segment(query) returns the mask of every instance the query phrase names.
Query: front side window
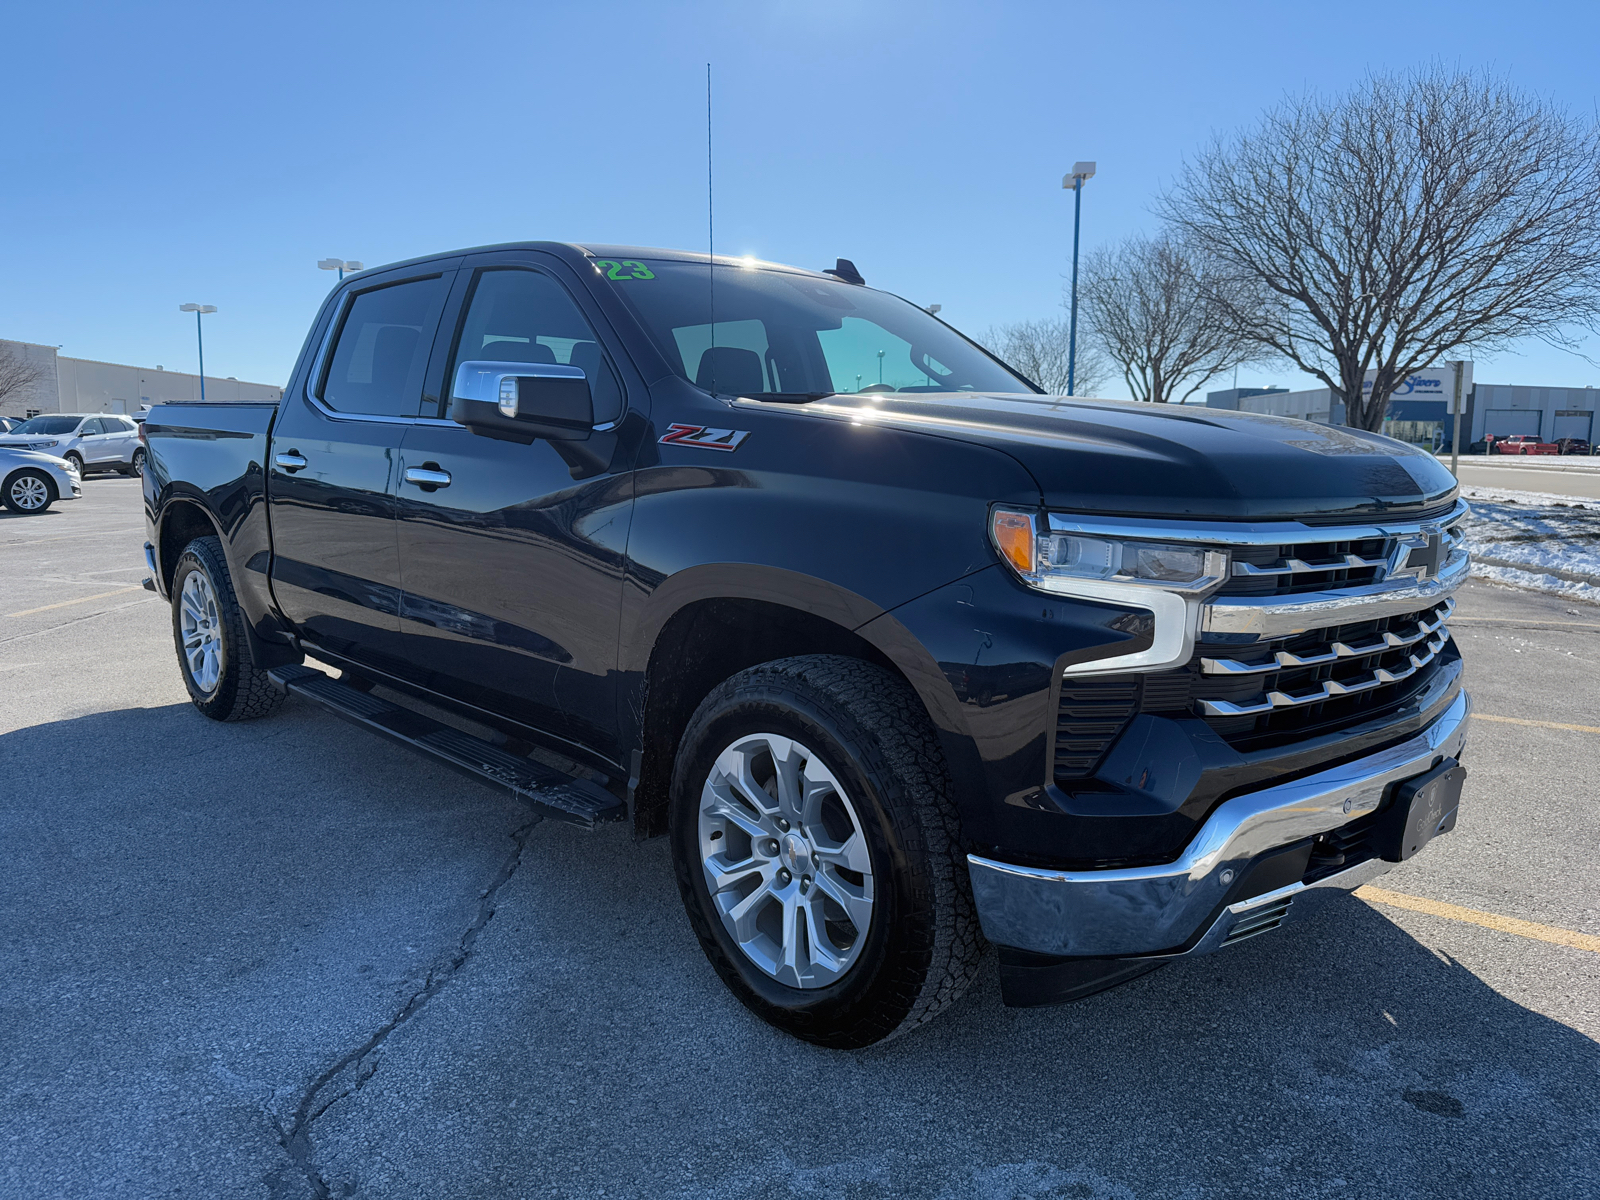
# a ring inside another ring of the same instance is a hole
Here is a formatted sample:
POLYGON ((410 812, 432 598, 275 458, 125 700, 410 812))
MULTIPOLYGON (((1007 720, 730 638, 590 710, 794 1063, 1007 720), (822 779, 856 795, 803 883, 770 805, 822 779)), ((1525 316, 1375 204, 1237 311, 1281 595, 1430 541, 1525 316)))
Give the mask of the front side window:
POLYGON ((915 305, 888 293, 781 268, 716 266, 714 273, 705 263, 650 260, 648 264, 631 262, 632 272, 601 272, 602 285, 616 289, 637 314, 676 372, 688 381, 717 394, 733 395, 975 391, 1034 394, 1035 388, 978 347, 915 305))
POLYGON ((98 435, 105 432, 103 420, 96 418, 92 418, 84 422, 78 433, 84 437, 98 435))
POLYGON ((571 297, 554 279, 542 273, 523 269, 487 269, 479 275, 457 344, 456 362, 485 361, 574 365, 583 369, 590 383, 596 425, 618 419, 622 409, 622 390, 593 330, 571 297))
POLYGON ((447 281, 438 275, 363 292, 355 296, 342 323, 321 391, 322 401, 336 412, 393 417, 417 417, 432 340, 447 293, 447 281))

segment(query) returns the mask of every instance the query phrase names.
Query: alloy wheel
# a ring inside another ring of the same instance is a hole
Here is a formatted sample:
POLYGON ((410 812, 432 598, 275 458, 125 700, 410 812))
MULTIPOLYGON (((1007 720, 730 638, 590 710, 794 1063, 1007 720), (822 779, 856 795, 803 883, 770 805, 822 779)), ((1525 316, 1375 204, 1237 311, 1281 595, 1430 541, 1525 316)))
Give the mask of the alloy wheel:
POLYGON ((183 650, 191 676, 201 691, 208 694, 216 690, 223 670, 224 660, 220 613, 213 586, 203 570, 193 570, 186 577, 181 591, 179 621, 183 650))
POLYGON ((834 983, 849 970, 864 945, 874 910, 874 884, 871 861, 861 820, 843 785, 815 754, 799 742, 777 734, 758 733, 742 737, 719 753, 703 787, 699 806, 698 841, 706 883, 725 930, 752 964, 781 983, 812 990, 834 983))
POLYGON ((36 475, 27 474, 20 476, 11 483, 8 496, 16 508, 29 512, 39 511, 46 507, 49 501, 49 491, 45 481, 36 475))

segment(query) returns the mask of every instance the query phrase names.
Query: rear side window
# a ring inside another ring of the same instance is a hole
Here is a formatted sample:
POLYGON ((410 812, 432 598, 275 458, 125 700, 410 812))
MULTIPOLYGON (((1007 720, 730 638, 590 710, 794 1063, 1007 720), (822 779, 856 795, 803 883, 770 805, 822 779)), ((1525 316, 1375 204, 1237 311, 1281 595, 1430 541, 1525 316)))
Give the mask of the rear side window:
POLYGON ((391 285, 358 294, 352 302, 338 334, 321 393, 322 402, 335 411, 354 414, 400 417, 417 417, 430 347, 447 292, 446 279, 437 276, 391 285))

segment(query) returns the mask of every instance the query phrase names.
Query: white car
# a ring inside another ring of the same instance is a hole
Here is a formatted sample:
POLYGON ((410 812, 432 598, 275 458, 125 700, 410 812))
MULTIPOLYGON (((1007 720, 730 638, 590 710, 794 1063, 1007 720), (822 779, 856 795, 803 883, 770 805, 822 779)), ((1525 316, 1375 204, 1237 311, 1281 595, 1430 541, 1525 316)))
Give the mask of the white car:
POLYGON ((138 436, 138 427, 129 417, 113 414, 42 414, 27 420, 8 433, 0 434, 0 449, 6 447, 39 451, 73 462, 80 475, 93 471, 111 470, 131 475, 141 475, 147 453, 138 436))
POLYGON ((11 511, 20 515, 32 515, 45 512, 55 500, 73 500, 81 497, 81 475, 71 460, 41 452, 0 445, 0 499, 11 511))

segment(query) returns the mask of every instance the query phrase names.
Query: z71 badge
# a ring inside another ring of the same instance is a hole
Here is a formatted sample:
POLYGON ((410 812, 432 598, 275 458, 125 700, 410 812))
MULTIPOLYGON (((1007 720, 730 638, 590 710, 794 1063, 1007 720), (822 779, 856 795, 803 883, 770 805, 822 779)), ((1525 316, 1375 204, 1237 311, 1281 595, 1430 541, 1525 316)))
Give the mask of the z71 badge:
POLYGON ((696 425, 674 423, 658 441, 662 444, 678 444, 712 450, 730 452, 736 450, 749 435, 748 431, 712 428, 696 425))

